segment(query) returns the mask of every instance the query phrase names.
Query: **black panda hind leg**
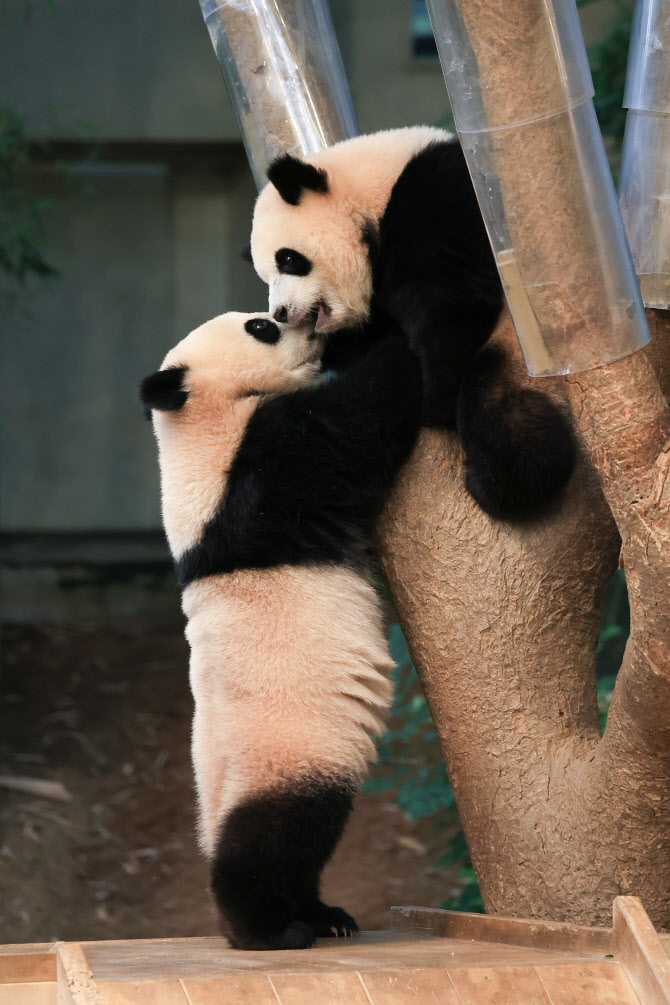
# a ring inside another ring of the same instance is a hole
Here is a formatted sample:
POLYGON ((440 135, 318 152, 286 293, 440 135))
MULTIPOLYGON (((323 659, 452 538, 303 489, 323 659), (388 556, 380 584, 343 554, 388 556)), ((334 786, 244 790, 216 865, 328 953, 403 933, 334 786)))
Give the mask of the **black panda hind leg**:
POLYGON ((483 510, 496 519, 524 521, 539 517, 558 496, 569 480, 576 460, 575 444, 569 420, 544 391, 514 385, 505 373, 505 355, 502 348, 490 345, 483 348, 473 362, 461 385, 458 400, 457 430, 465 453, 465 481, 467 489, 483 510))
POLYGON ((333 935, 332 927, 355 929, 355 922, 344 912, 322 905, 317 897, 321 872, 335 848, 351 810, 355 788, 351 782, 317 778, 302 778, 291 786, 257 795, 239 804, 227 815, 222 828, 211 869, 211 885, 219 911, 222 932, 236 949, 255 950, 308 949, 321 934, 333 935))
POLYGON ((356 934, 359 930, 357 923, 354 918, 341 908, 326 905, 316 896, 311 906, 301 913, 300 920, 310 926, 314 931, 317 937, 331 937, 350 936, 356 934))

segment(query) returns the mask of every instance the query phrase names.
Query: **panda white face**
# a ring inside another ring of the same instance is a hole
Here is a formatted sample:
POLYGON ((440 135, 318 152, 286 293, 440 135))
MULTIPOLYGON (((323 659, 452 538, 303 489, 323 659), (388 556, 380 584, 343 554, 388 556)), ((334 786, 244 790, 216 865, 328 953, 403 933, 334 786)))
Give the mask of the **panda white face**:
POLYGON ((200 539, 204 526, 216 510, 225 489, 227 473, 248 422, 264 396, 291 392, 321 380, 320 364, 325 340, 308 326, 296 328, 277 324, 266 314, 227 313, 200 326, 168 353, 161 368, 142 382, 141 395, 146 411, 151 417, 158 442, 161 473, 163 521, 173 556, 180 556, 200 539))
POLYGON ((324 337, 314 331, 311 325, 293 326, 277 323, 267 314, 246 314, 230 312, 207 322, 192 332, 167 355, 161 370, 183 369, 185 375, 183 385, 189 397, 199 393, 213 393, 219 401, 254 395, 280 393, 314 382, 319 376, 320 362, 324 347, 324 337))
POLYGON ((415 126, 351 138, 309 155, 306 161, 287 153, 278 157, 269 165, 268 183, 257 197, 249 251, 256 271, 269 286, 270 314, 295 324, 311 318, 320 333, 359 326, 367 319, 372 295, 372 268, 369 250, 396 182, 409 161, 430 143, 448 141, 452 135, 433 127, 415 126))
POLYGON ((289 177, 270 172, 273 183, 266 186, 260 194, 255 207, 250 249, 252 261, 259 275, 269 286, 269 312, 275 320, 292 324, 309 323, 321 334, 362 323, 367 318, 372 290, 372 273, 366 239, 369 223, 357 210, 344 208, 328 187, 325 174, 308 164, 288 157, 274 164, 289 164, 289 177))

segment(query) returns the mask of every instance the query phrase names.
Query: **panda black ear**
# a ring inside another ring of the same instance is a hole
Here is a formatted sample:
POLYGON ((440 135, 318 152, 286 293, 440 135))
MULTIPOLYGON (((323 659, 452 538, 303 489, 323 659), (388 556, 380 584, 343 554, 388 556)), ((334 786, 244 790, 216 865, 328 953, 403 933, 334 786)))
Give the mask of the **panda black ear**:
POLYGON ((143 380, 140 389, 140 396, 144 409, 145 417, 151 418, 151 410, 170 411, 178 410, 187 402, 188 392, 183 386, 185 377, 188 370, 188 366, 174 366, 157 371, 143 380))
POLYGON ((325 194, 328 194, 328 179, 326 171, 288 154, 286 154, 275 159, 270 165, 267 173, 268 179, 275 187, 284 201, 291 205, 298 205, 305 189, 325 194))

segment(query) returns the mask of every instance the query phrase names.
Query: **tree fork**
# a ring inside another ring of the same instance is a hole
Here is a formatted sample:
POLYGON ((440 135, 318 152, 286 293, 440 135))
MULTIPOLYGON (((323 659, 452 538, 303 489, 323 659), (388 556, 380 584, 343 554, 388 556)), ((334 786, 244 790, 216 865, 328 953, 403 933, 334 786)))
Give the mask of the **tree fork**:
MULTIPOLYGON (((670 368, 670 327, 666 315, 649 314, 655 339, 649 348, 606 366, 563 378, 530 379, 525 374, 509 317, 502 316, 497 332, 516 361, 519 378, 550 393, 572 410, 580 447, 579 464, 559 508, 529 526, 496 523, 481 512, 463 488, 462 451, 453 436, 425 430, 379 525, 383 564, 402 625, 434 719, 487 911, 592 924, 610 923, 612 899, 621 893, 640 896, 655 924, 670 928, 670 422, 665 399, 670 368), (595 652, 605 589, 621 549, 631 602, 631 630, 604 737, 600 736, 595 685, 595 652)), ((569 116, 559 115, 520 132, 514 146, 498 148, 501 186, 512 176, 515 213, 509 227, 521 261, 545 263, 547 274, 566 274, 585 304, 592 295, 588 282, 593 256, 574 166, 562 154, 570 142, 569 116)), ((480 68, 490 122, 528 121, 536 96, 556 85, 540 0, 464 0, 460 7, 480 68)), ((589 315, 607 324, 607 312, 590 303, 589 315)))

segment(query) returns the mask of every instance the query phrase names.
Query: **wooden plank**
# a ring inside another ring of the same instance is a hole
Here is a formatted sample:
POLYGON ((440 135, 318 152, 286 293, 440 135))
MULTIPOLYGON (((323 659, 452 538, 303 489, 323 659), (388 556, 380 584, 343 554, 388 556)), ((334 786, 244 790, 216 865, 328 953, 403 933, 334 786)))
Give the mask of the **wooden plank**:
POLYGON ((228 977, 219 979, 187 980, 182 982, 189 1005, 249 1005, 278 1005, 278 1000, 268 976, 245 975, 238 977, 228 977))
POLYGON ((669 958, 670 956, 670 934, 666 934, 660 933, 659 936, 662 945, 669 958))
POLYGON ((87 943, 83 945, 90 968, 97 981, 200 980, 245 974, 314 973, 332 973, 336 971, 394 971, 400 969, 441 969, 454 966, 530 965, 603 958, 603 953, 577 954, 519 946, 460 940, 449 940, 428 936, 417 937, 408 933, 373 932, 346 939, 319 939, 315 947, 307 951, 259 952, 240 952, 229 948, 224 940, 216 938, 173 940, 151 940, 87 943))
POLYGON ((617 897, 614 901, 613 913, 616 954, 625 970, 629 980, 640 1000, 646 1005, 670 1005, 670 961, 665 952, 663 945, 639 899, 635 897, 617 897))
POLYGON ((460 1005, 458 997, 445 970, 441 969, 411 970, 411 969, 392 971, 358 972, 372 1005, 424 1005, 460 1005))
POLYGON ((10 954, 0 954, 0 985, 12 983, 33 982, 55 982, 57 973, 57 958, 55 952, 25 953, 18 952, 10 954))
POLYGON ((612 953, 613 937, 612 929, 574 925, 568 923, 477 914, 416 907, 392 907, 391 912, 391 931, 412 933, 416 936, 425 935, 519 946, 563 952, 594 953, 612 953))
MULTIPOLYGON (((555 965, 549 966, 536 966, 535 970, 547 994, 552 1005, 640 1005, 640 1001, 634 991, 622 967, 615 961, 600 963, 555 965)), ((643 1005, 649 1004, 643 999, 643 1005)))
POLYGON ((55 982, 40 982, 33 983, 7 984, 0 985, 0 1005, 58 1005, 57 996, 57 987, 55 982))
POLYGON ((461 1005, 519 1005, 550 1005, 550 1001, 533 967, 510 967, 492 968, 480 967, 476 968, 456 969, 448 972, 461 1005))
POLYGON ((24 944, 8 944, 0 945, 0 958, 4 955, 17 955, 44 954, 55 953, 55 943, 26 943, 24 944))
POLYGON ((188 999, 180 981, 152 981, 136 983, 116 982, 107 981, 97 983, 97 989, 102 1005, 188 1005, 188 999))
POLYGON ((62 942, 55 945, 57 956, 57 977, 58 999, 59 1005, 104 1005, 98 992, 85 955, 81 945, 77 943, 66 943, 62 942))
POLYGON ((371 1005, 357 973, 349 972, 336 972, 328 974, 279 974, 269 977, 280 1005, 371 1005))

